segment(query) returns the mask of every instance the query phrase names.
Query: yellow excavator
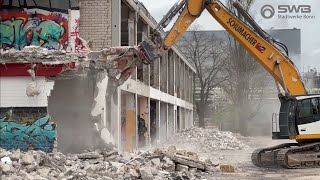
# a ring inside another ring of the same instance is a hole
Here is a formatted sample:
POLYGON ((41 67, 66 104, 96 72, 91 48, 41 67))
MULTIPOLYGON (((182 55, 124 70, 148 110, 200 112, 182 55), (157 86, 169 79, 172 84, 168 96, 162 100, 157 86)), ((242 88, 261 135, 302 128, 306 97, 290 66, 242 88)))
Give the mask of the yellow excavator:
POLYGON ((320 167, 320 94, 309 94, 307 89, 302 80, 297 69, 292 61, 288 57, 288 51, 285 45, 275 40, 258 26, 251 16, 247 13, 237 1, 232 4, 244 20, 241 20, 219 1, 215 0, 181 0, 172 7, 159 23, 155 30, 157 32, 166 27, 177 14, 178 18, 171 29, 163 39, 160 34, 155 33, 153 37, 152 43, 145 41, 138 45, 138 51, 137 55, 141 61, 147 64, 152 63, 156 58, 175 44, 184 34, 193 21, 197 19, 205 9, 227 30, 263 67, 266 70, 271 74, 276 81, 279 97, 281 104, 279 115, 272 119, 273 128, 272 139, 289 139, 296 140, 296 142, 282 144, 272 147, 259 149, 253 152, 252 157, 253 164, 259 167, 281 166, 285 168, 299 168, 320 167), (281 92, 280 85, 284 92, 281 92))

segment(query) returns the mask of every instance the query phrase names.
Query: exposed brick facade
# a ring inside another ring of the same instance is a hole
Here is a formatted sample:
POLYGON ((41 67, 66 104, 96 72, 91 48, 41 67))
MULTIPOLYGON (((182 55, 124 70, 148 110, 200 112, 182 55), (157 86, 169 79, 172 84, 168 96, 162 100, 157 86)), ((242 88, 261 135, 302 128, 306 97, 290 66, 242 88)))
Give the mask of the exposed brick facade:
POLYGON ((99 50, 103 48, 111 46, 111 31, 112 33, 111 26, 111 4, 112 0, 79 0, 80 12, 80 21, 79 25, 80 29, 80 37, 84 39, 88 42, 90 42, 89 45, 92 50, 99 50))

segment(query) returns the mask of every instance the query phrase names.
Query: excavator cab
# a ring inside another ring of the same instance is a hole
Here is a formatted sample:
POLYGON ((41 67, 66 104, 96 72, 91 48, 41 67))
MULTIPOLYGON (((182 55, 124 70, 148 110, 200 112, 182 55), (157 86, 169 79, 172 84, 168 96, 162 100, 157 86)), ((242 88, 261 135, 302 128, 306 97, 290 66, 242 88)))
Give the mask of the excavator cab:
POLYGON ((303 96, 286 96, 280 97, 281 105, 280 112, 278 115, 274 114, 272 119, 273 139, 290 139, 298 137, 303 137, 309 141, 313 141, 313 134, 317 134, 318 130, 320 127, 320 95, 305 95, 303 96))

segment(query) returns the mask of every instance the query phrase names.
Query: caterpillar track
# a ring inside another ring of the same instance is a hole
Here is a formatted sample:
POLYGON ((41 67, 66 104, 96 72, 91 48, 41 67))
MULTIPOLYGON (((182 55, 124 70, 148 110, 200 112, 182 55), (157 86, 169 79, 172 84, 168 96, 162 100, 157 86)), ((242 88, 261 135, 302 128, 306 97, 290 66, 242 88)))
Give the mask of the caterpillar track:
POLYGON ((254 165, 258 167, 281 167, 289 169, 312 168, 320 168, 320 141, 315 143, 302 144, 300 143, 290 143, 282 144, 275 146, 267 148, 258 149, 253 152, 251 158, 254 165))

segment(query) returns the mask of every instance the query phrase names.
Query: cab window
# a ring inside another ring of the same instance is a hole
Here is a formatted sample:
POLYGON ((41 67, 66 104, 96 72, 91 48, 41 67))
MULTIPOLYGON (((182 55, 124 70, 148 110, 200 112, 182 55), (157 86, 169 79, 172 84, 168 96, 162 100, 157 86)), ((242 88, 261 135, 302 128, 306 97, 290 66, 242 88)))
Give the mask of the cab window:
POLYGON ((302 100, 299 104, 300 109, 299 114, 299 118, 310 117, 310 116, 319 115, 319 100, 318 98, 314 98, 312 99, 308 99, 302 100))

